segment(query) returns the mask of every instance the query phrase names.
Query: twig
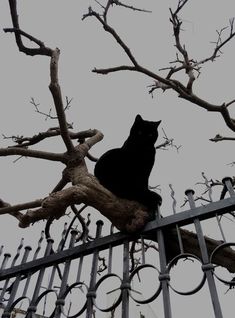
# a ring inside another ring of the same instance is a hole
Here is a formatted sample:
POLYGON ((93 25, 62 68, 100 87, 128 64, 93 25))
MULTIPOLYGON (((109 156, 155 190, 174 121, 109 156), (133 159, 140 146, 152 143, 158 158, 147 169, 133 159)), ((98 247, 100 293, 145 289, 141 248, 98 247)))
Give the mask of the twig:
POLYGON ((103 25, 104 30, 111 34, 116 40, 126 53, 129 58, 132 62, 134 66, 138 66, 138 64, 135 58, 128 47, 112 27, 107 23, 106 24, 106 20, 102 19, 100 15, 97 12, 93 11, 91 7, 89 8, 89 12, 83 16, 83 20, 88 17, 93 16, 103 25))
POLYGON ((219 134, 217 134, 214 138, 208 139, 213 142, 226 141, 224 140, 229 141, 235 141, 235 137, 224 137, 219 134))
MULTIPOLYGON (((41 104, 37 103, 36 102, 35 100, 32 96, 30 102, 35 108, 35 111, 40 114, 44 116, 45 116, 45 120, 49 119, 47 118, 54 120, 54 119, 58 120, 58 116, 55 116, 51 115, 52 109, 52 108, 49 109, 49 113, 46 113, 39 110, 39 105, 41 104)), ((68 99, 67 95, 66 98, 66 104, 64 108, 64 111, 68 110, 71 106, 72 99, 68 99)), ((72 125, 68 123, 67 122, 67 127, 70 128, 72 128, 72 125)))
MULTIPOLYGON (((126 53, 133 65, 131 66, 125 65, 103 69, 99 68, 99 69, 96 68, 92 71, 100 74, 107 74, 125 70, 138 72, 146 75, 154 80, 155 84, 151 88, 150 93, 153 93, 154 90, 158 88, 165 90, 170 88, 177 92, 179 97, 189 101, 192 103, 209 111, 222 113, 221 114, 227 126, 233 131, 235 131, 235 120, 230 115, 227 108, 228 108, 226 103, 216 105, 208 102, 195 95, 192 91, 192 87, 195 80, 194 71, 199 72, 198 64, 193 60, 188 58, 188 54, 184 46, 181 45, 179 35, 181 23, 177 15, 179 12, 185 5, 189 1, 179 1, 178 6, 174 13, 171 9, 172 18, 171 17, 174 28, 177 48, 183 56, 182 66, 181 64, 180 70, 184 69, 189 78, 188 82, 186 86, 177 80, 171 78, 170 74, 165 78, 149 70, 139 64, 129 48, 119 36, 115 30, 96 12, 90 7, 88 13, 83 16, 83 19, 92 16, 96 18, 102 25, 105 31, 111 34, 113 37, 126 53)), ((175 68, 171 68, 170 73, 171 74, 175 73, 175 68)))
POLYGON ((166 134, 164 129, 162 127, 162 130, 164 134, 164 136, 165 142, 164 142, 154 148, 157 149, 161 149, 166 150, 167 145, 168 146, 173 147, 177 148, 176 149, 178 153, 179 149, 183 146, 179 145, 181 146, 176 146, 174 143, 174 139, 172 138, 168 138, 168 136, 166 134))

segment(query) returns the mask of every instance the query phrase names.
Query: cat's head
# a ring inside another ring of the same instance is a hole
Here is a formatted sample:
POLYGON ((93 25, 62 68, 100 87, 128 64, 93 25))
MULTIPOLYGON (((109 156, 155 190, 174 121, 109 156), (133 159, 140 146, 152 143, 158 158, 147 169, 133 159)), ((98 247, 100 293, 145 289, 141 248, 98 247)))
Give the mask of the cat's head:
POLYGON ((130 131, 130 136, 132 140, 134 139, 137 143, 142 144, 149 144, 153 145, 156 141, 158 137, 158 127, 162 120, 158 121, 149 121, 142 119, 142 117, 138 114, 135 119, 134 123, 130 131))

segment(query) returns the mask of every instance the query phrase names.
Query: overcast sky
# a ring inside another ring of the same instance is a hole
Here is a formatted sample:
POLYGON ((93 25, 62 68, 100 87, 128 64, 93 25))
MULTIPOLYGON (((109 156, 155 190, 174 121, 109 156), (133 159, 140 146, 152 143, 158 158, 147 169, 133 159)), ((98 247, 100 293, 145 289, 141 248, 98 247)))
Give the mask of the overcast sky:
MULTIPOLYGON (((96 128, 101 130, 106 138, 91 150, 92 154, 98 157, 105 151, 113 147, 121 146, 128 134, 135 117, 138 112, 147 120, 162 120, 158 144, 164 141, 162 127, 169 138, 173 138, 176 145, 182 145, 178 153, 174 148, 164 151, 158 150, 150 182, 152 186, 160 185, 163 200, 162 215, 172 214, 171 207, 169 184, 174 186, 179 209, 184 200, 184 190, 193 187, 199 196, 203 189, 194 184, 202 180, 201 172, 205 172, 208 178, 220 179, 227 175, 234 176, 234 168, 227 164, 235 160, 232 142, 213 143, 208 140, 218 134, 232 136, 219 114, 210 113, 188 102, 178 98, 176 93, 169 91, 163 92, 157 91, 153 98, 149 95, 147 86, 153 83, 151 79, 136 73, 121 72, 103 76, 90 72, 95 67, 110 67, 131 63, 112 37, 104 31, 100 24, 94 19, 81 20, 83 14, 87 12, 89 5, 98 8, 93 0, 70 1, 54 0, 47 1, 25 0, 18 2, 21 29, 42 40, 50 48, 60 47, 61 53, 59 74, 63 95, 73 99, 72 106, 67 114, 69 122, 73 123, 75 131, 96 128)), ((18 52, 13 35, 3 33, 2 28, 11 26, 8 4, 6 0, 0 2, 0 16, 1 30, 0 34, 1 50, 0 66, 1 100, 0 133, 7 136, 16 135, 30 136, 58 124, 48 120, 36 113, 30 102, 31 96, 39 103, 41 111, 48 112, 53 105, 48 88, 49 80, 49 59, 45 57, 30 57, 18 52)), ((172 27, 169 21, 169 7, 175 8, 177 1, 155 0, 142 1, 138 0, 127 3, 153 11, 152 14, 135 12, 121 8, 114 8, 109 18, 110 23, 118 32, 141 64, 155 72, 169 65, 176 57, 172 27)), ((62 165, 29 158, 12 163, 15 158, 1 158, 0 198, 12 204, 20 203, 47 196, 61 177, 62 165)), ((235 5, 233 0, 220 1, 208 0, 206 1, 189 1, 181 15, 183 22, 182 40, 188 50, 190 57, 199 60, 211 55, 217 36, 216 31, 230 24, 229 19, 235 16, 235 5)), ((195 84, 194 90, 198 96, 218 105, 234 99, 234 63, 235 41, 231 41, 223 50, 223 54, 216 62, 207 64, 201 69, 201 73, 195 84)), ((32 234, 44 228, 44 222, 25 230, 17 228, 17 222, 12 216, 1 216, 0 229, 0 240, 8 249, 13 250, 22 236, 30 238, 32 234)), ((40 145, 40 149, 58 152, 65 150, 61 141, 54 140, 40 145)), ((13 143, 1 138, 1 148, 13 143)), ((186 78, 183 73, 179 78, 185 83, 186 78)), ((207 228, 205 234, 214 235, 207 228)), ((93 172, 93 164, 89 164, 90 171, 93 172)))

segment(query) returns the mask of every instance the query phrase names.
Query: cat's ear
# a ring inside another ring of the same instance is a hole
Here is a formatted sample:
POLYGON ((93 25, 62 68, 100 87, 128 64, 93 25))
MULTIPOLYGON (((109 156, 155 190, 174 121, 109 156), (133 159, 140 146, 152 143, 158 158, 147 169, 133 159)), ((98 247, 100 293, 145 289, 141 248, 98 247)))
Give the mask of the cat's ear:
POLYGON ((158 127, 160 125, 161 121, 162 120, 156 122, 156 127, 158 127))
POLYGON ((135 123, 140 122, 144 121, 143 120, 140 114, 137 114, 135 119, 135 123))

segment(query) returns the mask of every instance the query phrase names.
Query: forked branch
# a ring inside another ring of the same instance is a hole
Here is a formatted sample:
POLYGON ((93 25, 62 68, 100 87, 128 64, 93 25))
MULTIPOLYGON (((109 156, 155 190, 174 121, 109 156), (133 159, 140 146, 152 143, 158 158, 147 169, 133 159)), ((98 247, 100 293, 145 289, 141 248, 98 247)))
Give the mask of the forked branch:
MULTIPOLYGON (((90 7, 87 14, 83 15, 83 19, 90 17, 95 17, 102 25, 105 31, 110 34, 124 51, 133 65, 123 65, 107 68, 97 68, 93 69, 93 72, 104 75, 125 70, 138 72, 146 75, 154 80, 154 84, 151 86, 150 93, 152 94, 155 90, 160 88, 163 90, 172 89, 177 92, 179 97, 187 100, 194 104, 207 110, 208 111, 217 112, 221 114, 227 126, 233 131, 235 131, 235 119, 231 117, 228 107, 233 101, 226 102, 216 105, 205 100, 196 95, 193 91, 193 85, 197 77, 194 72, 200 73, 200 66, 208 61, 213 61, 218 56, 218 52, 233 38, 235 34, 233 26, 234 24, 234 19, 230 20, 230 31, 228 36, 224 41, 219 33, 219 39, 216 44, 216 46, 211 56, 198 62, 194 59, 189 57, 186 46, 181 43, 180 34, 182 22, 178 15, 189 0, 179 0, 178 5, 175 11, 171 10, 171 21, 173 28, 177 51, 183 56, 181 60, 177 54, 177 60, 173 62, 181 64, 176 67, 170 67, 166 77, 161 76, 157 73, 150 70, 141 65, 140 64, 128 46, 121 38, 115 30, 107 21, 108 20, 99 14, 90 7), (186 85, 172 77, 174 74, 183 70, 184 70, 188 78, 186 85)), ((110 0, 108 4, 110 7, 110 0)))
POLYGON ((69 136, 66 118, 64 110, 62 95, 58 79, 58 64, 59 56, 60 52, 58 48, 54 49, 54 50, 45 46, 43 42, 28 34, 20 29, 17 11, 17 0, 9 0, 10 9, 13 27, 14 28, 6 28, 4 32, 11 32, 15 34, 16 41, 19 51, 32 56, 39 55, 43 55, 51 57, 50 70, 50 75, 51 81, 49 87, 52 94, 57 114, 61 132, 61 135, 66 147, 68 152, 73 152, 74 148, 73 144, 69 136), (23 43, 22 36, 34 42, 40 48, 32 48, 26 47, 23 43))

